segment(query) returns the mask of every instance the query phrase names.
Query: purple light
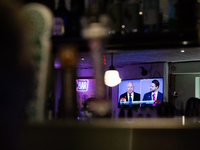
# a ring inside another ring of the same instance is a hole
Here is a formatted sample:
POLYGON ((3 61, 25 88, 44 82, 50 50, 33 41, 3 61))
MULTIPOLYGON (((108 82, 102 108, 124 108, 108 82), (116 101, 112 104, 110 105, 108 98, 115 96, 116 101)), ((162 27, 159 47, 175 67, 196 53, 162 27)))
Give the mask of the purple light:
POLYGON ((56 58, 54 62, 54 68, 56 68, 56 69, 60 68, 60 62, 58 58, 56 58))

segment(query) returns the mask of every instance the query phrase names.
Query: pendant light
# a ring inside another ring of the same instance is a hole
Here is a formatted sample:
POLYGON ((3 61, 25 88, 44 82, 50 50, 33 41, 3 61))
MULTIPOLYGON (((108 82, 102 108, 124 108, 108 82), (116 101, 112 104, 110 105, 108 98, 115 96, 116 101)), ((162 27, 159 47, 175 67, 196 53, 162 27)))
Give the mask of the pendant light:
POLYGON ((117 71, 113 65, 113 52, 111 55, 111 67, 110 65, 109 70, 106 71, 104 77, 104 81, 107 86, 112 87, 116 86, 117 85, 121 82, 121 78, 119 76, 119 72, 117 71))

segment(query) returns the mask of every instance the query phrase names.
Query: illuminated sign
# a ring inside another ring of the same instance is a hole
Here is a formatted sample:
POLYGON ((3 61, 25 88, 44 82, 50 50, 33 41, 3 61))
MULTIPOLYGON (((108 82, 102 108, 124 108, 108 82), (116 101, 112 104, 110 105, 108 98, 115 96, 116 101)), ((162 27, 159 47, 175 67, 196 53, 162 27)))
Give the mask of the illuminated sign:
POLYGON ((89 80, 85 79, 79 79, 75 81, 77 82, 77 83, 76 90, 76 91, 81 92, 86 92, 88 89, 89 84, 89 80))

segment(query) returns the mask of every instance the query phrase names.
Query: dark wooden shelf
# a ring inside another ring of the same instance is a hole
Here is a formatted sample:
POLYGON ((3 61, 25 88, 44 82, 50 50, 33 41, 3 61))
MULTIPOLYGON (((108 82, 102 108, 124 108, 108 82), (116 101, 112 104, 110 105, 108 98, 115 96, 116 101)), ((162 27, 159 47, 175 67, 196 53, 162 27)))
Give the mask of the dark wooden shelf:
POLYGON ((53 53, 56 53, 58 49, 59 46, 63 44, 73 44, 77 46, 80 52, 87 52, 88 50, 87 40, 84 39, 80 37, 52 37, 53 49, 53 53))
POLYGON ((109 40, 107 45, 107 49, 110 50, 126 50, 151 49, 157 49, 176 48, 195 47, 199 46, 197 32, 173 33, 165 32, 167 33, 153 33, 143 34, 145 33, 139 34, 131 34, 123 36, 124 35, 116 36, 112 36, 109 40))
MULTIPOLYGON (((192 31, 190 32, 176 32, 172 33, 168 32, 164 33, 138 33, 126 34, 124 35, 120 34, 110 35, 110 36, 106 41, 106 51, 115 50, 139 50, 146 49, 144 50, 156 49, 185 48, 193 47, 197 47, 199 46, 199 42, 198 38, 197 31, 192 31)), ((52 41, 54 46, 54 52, 56 52, 56 47, 61 44, 76 44, 79 48, 80 52, 86 52, 88 51, 87 40, 84 39, 80 37, 52 37, 52 41)))

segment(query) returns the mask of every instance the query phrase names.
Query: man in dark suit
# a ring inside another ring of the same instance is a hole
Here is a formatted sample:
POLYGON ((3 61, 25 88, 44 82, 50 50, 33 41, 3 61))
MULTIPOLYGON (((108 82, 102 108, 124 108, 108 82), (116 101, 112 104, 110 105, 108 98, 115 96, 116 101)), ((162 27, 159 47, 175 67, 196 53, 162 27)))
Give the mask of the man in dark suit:
MULTIPOLYGON (((153 80, 150 86, 150 92, 146 93, 143 98, 143 101, 152 100, 156 101, 156 103, 154 104, 149 104, 149 106, 158 106, 161 102, 162 104, 163 99, 163 95, 162 93, 158 91, 159 85, 159 81, 157 80, 153 80)), ((144 106, 143 103, 142 106, 144 106)))
POLYGON ((126 90, 128 91, 120 95, 120 102, 123 103, 127 103, 125 104, 129 103, 129 106, 132 107, 132 102, 135 101, 140 101, 140 94, 135 92, 134 91, 134 86, 133 82, 128 82, 126 86, 126 90))

